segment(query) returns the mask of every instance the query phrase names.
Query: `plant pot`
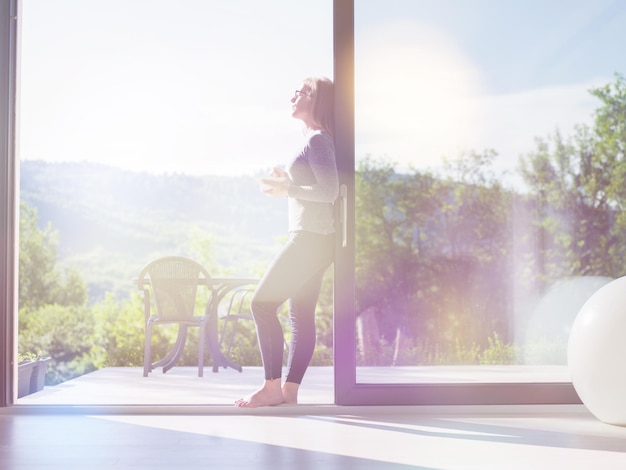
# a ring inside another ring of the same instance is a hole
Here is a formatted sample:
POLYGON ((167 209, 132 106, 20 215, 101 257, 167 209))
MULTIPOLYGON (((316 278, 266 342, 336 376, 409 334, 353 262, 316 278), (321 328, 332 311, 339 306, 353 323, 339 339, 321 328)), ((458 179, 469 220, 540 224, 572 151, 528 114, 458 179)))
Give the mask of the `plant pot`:
POLYGON ((36 361, 32 361, 21 364, 19 364, 18 369, 18 399, 31 393, 30 391, 31 379, 35 370, 37 362, 36 361))
POLYGON ((47 369, 50 358, 45 358, 28 362, 18 365, 18 398, 40 391, 44 388, 47 369))

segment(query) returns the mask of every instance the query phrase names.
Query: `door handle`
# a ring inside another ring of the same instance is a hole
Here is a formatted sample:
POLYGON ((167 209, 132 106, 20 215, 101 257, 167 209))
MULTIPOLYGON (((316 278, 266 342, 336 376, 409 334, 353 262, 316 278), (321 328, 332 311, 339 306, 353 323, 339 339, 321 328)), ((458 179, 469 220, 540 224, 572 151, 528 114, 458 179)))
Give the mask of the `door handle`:
POLYGON ((342 246, 344 249, 347 245, 348 209, 348 200, 347 196, 348 192, 347 187, 344 183, 340 187, 340 214, 341 222, 342 242, 342 246))

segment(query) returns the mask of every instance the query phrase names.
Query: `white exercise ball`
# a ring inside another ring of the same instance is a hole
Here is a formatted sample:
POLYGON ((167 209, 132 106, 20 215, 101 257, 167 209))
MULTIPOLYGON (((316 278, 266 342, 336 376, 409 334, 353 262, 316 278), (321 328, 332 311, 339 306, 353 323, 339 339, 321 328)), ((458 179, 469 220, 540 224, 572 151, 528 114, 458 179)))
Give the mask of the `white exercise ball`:
POLYGON ((621 277, 603 286, 588 299, 581 308, 573 323, 568 342, 568 365, 574 387, 580 398, 591 413, 604 423, 626 426, 626 277, 621 277))

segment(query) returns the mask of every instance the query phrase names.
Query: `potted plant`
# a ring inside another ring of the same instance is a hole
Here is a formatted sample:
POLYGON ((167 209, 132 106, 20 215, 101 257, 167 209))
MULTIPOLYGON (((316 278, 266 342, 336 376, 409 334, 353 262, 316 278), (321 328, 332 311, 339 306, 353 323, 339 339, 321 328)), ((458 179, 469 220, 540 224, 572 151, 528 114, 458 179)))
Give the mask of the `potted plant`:
POLYGON ((43 356, 42 354, 26 353, 28 354, 18 354, 18 398, 37 392, 43 389, 45 382, 45 378, 50 357, 43 356))

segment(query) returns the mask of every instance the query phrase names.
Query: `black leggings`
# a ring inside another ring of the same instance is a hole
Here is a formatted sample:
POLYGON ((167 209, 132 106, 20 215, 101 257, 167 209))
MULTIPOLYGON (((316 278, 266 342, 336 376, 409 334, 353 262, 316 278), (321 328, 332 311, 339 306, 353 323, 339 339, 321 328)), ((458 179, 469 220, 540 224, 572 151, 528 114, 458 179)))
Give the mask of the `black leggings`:
POLYGON ((270 266, 260 282, 252 298, 251 308, 256 326, 258 340, 265 372, 265 380, 281 379, 284 344, 284 334, 277 314, 278 308, 289 299, 289 316, 292 328, 292 334, 289 352, 286 381, 300 384, 314 352, 316 340, 315 321, 315 311, 320 292, 323 275, 333 261, 334 247, 334 235, 322 235, 306 232, 291 232, 287 242, 270 266))

